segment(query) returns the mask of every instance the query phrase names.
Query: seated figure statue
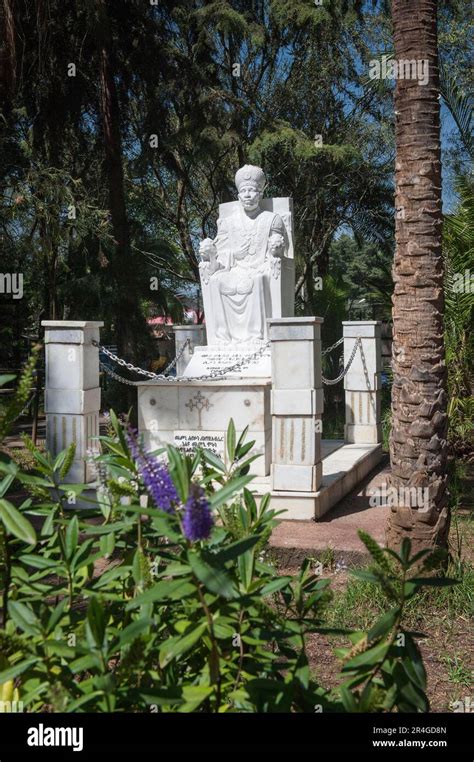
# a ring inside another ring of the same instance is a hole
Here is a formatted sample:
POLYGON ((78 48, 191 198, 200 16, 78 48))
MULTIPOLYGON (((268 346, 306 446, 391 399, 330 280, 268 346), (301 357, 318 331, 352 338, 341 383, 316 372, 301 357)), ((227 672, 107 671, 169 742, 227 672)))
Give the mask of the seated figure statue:
MULTIPOLYGON (((286 223, 276 211, 263 208, 262 200, 266 176, 261 168, 247 164, 236 172, 235 180, 239 203, 235 209, 235 203, 221 205, 216 238, 212 240, 208 238, 201 242, 199 252, 201 257, 200 270, 208 343, 240 344, 244 342, 260 342, 266 340, 267 333, 266 318, 282 316, 281 294, 271 284, 281 279, 282 261, 288 261, 291 232, 291 215, 289 206, 286 223), (222 214, 226 207, 232 207, 229 215, 222 214)), ((280 199, 288 204, 292 199, 280 199)))

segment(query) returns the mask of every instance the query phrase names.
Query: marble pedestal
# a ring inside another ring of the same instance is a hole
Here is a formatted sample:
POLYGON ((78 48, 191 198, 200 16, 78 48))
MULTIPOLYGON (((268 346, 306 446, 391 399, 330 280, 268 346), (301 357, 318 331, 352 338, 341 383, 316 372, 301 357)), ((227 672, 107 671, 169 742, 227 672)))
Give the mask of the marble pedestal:
POLYGON ((233 346, 228 344, 205 346, 196 346, 190 360, 183 373, 184 377, 193 378, 211 375, 213 372, 221 373, 226 369, 239 364, 238 368, 225 374, 226 379, 254 378, 259 379, 271 379, 271 354, 270 347, 264 342, 259 342, 246 342, 244 346, 237 344, 233 346))
POLYGON ((355 342, 359 336, 361 344, 344 379, 346 417, 345 432, 345 443, 370 444, 374 445, 382 441, 381 412, 381 377, 382 363, 381 340, 381 321, 343 321, 344 349, 344 363, 347 363, 351 355, 355 342))
POLYGON ((249 454, 257 454, 261 456, 252 463, 252 472, 261 478, 270 474, 271 458, 271 432, 270 395, 271 383, 269 379, 241 379, 232 380, 206 381, 171 381, 143 382, 138 385, 138 423, 140 433, 144 435, 144 444, 149 449, 155 449, 164 444, 172 444, 187 453, 191 453, 199 446, 212 451, 225 460, 225 436, 230 417, 234 420, 237 436, 248 426, 247 441, 255 440, 255 447, 249 454))
POLYGON ((70 469, 63 481, 67 483, 91 483, 95 477, 91 464, 87 461, 87 452, 89 448, 97 449, 97 438, 99 434, 100 389, 99 384, 99 357, 98 348, 91 342, 99 340, 99 330, 104 324, 100 321, 51 321, 42 321, 45 332, 46 375, 45 382, 46 444, 48 451, 55 457, 72 443, 75 443, 75 456, 70 469))

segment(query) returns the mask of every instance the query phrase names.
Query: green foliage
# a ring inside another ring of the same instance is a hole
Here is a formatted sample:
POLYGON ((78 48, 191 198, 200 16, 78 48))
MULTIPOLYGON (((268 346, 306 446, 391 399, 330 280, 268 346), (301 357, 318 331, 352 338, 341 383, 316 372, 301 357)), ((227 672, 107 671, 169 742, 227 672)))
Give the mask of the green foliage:
POLYGON ((166 453, 172 478, 182 505, 195 482, 201 485, 218 519, 208 539, 191 542, 184 535, 180 505, 173 513, 163 512, 147 492, 120 422, 111 411, 111 435, 101 437, 102 454, 96 457, 100 481, 94 515, 102 511, 102 522, 88 522, 88 511, 75 512, 71 495, 80 495, 81 487, 60 482, 71 455, 67 450, 55 459, 31 448, 36 464, 34 473, 24 474, 13 461, 1 462, 3 493, 17 483, 34 496, 10 516, 11 501, 2 512, 3 624, 0 641, 5 658, 0 668, 0 685, 16 690, 29 712, 52 706, 57 711, 250 712, 313 711, 316 704, 328 711, 426 710, 425 676, 414 633, 402 629, 403 605, 425 584, 451 584, 450 579, 413 579, 407 575, 421 555, 411 558, 409 544, 403 546, 400 556, 388 555, 367 535, 362 536, 375 561, 371 582, 392 592, 388 610, 364 633, 326 627, 324 621, 331 600, 328 581, 313 573, 308 559, 296 576, 282 576, 260 555, 277 515, 270 507, 268 496, 257 504, 249 486, 252 443, 245 441, 245 431, 238 439, 232 421, 227 429, 227 462, 204 450, 189 458, 170 446, 166 453), (348 635, 351 645, 338 653, 343 657, 342 687, 331 692, 318 685, 310 674, 305 639, 309 633, 348 635), (42 523, 34 537, 25 514, 41 517, 42 523), (46 497, 38 500, 35 490, 44 488, 46 497), (406 645, 397 644, 400 633, 406 645), (101 561, 101 573, 93 571, 101 561))
POLYGON ((455 452, 461 455, 467 454, 472 446, 472 433, 474 421, 474 408, 472 396, 472 379, 474 355, 474 341, 472 327, 474 304, 474 289, 471 270, 474 254, 474 184, 466 179, 458 178, 458 188, 460 203, 455 213, 446 217, 444 227, 443 248, 445 268, 445 334, 449 397, 448 409, 450 442, 455 452))
MULTIPOLYGON (((31 391, 34 381, 34 372, 37 362, 39 352, 41 349, 41 345, 36 345, 33 349, 29 358, 24 368, 13 396, 9 403, 0 409, 0 444, 4 440, 5 436, 9 433, 13 423, 22 411, 31 395, 31 391)), ((0 387, 16 379, 14 375, 4 375, 0 377, 0 387)))
POLYGON ((359 530, 359 535, 373 559, 373 566, 368 570, 353 571, 355 577, 380 587, 391 607, 383 613, 366 633, 354 633, 351 637, 353 647, 337 649, 344 662, 342 674, 345 679, 341 686, 341 696, 346 710, 363 712, 376 710, 383 711, 422 712, 429 711, 429 704, 426 694, 426 673, 416 640, 424 635, 406 629, 403 625, 404 611, 408 602, 416 596, 423 587, 444 587, 456 584, 457 580, 440 576, 419 577, 419 566, 428 571, 435 563, 439 566, 439 558, 427 550, 411 555, 411 543, 409 539, 403 540, 399 553, 387 548, 382 548, 366 533, 359 530))

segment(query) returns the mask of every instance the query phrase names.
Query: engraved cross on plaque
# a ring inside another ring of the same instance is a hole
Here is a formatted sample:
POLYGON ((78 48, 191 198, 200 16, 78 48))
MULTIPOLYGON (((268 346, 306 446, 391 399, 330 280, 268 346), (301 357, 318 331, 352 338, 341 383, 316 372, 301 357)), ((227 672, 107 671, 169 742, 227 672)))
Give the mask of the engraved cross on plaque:
POLYGON ((210 407, 213 406, 210 402, 208 398, 204 397, 199 390, 185 405, 191 411, 196 408, 198 415, 198 428, 202 430, 202 413, 203 409, 209 410, 210 407))

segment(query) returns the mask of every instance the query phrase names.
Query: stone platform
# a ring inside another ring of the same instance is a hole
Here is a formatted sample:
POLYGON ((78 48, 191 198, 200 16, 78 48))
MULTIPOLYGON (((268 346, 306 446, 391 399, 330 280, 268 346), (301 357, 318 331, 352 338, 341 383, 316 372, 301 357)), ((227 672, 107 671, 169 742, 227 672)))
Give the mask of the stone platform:
POLYGON ((370 497, 377 491, 383 491, 389 477, 390 469, 388 454, 384 453, 382 460, 363 481, 359 484, 329 512, 317 522, 313 520, 299 521, 285 520, 284 515, 272 534, 269 544, 272 558, 277 561, 281 569, 299 569, 305 558, 309 557, 322 561, 325 573, 330 564, 334 565, 336 572, 350 566, 360 566, 370 562, 370 557, 366 548, 358 536, 358 529, 366 531, 383 547, 386 542, 386 529, 391 507, 387 505, 371 506, 370 497))
POLYGON ((258 478, 251 483, 250 488, 259 498, 270 491, 272 496, 271 505, 273 509, 286 511, 281 517, 286 520, 318 520, 365 478, 384 456, 381 444, 345 444, 340 440, 322 440, 322 483, 320 489, 314 492, 276 491, 271 489, 271 477, 258 478))
POLYGON ((221 379, 217 381, 182 381, 178 382, 164 380, 138 383, 138 423, 147 449, 154 450, 165 444, 172 444, 184 453, 191 454, 197 446, 210 450, 226 461, 225 443, 228 420, 233 419, 238 437, 248 426, 246 441, 254 440, 255 444, 248 456, 259 455, 252 465, 253 472, 259 477, 264 478, 270 474, 271 458, 271 428, 270 399, 271 379, 250 379, 242 378, 237 380, 221 379))

